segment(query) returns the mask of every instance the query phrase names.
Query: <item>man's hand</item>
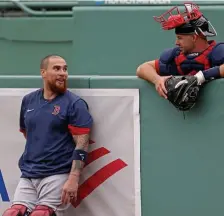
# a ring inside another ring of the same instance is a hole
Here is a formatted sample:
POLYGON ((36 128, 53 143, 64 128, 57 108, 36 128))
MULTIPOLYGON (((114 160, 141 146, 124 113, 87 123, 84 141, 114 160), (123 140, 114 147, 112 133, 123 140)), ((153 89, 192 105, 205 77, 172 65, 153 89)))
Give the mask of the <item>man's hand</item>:
POLYGON ((71 202, 72 201, 76 201, 77 197, 78 188, 79 184, 78 185, 79 178, 78 178, 74 175, 73 177, 70 173, 70 175, 68 179, 64 185, 62 190, 62 194, 61 199, 62 204, 67 204, 71 202))
POLYGON ((158 76, 156 80, 154 82, 156 90, 159 94, 160 96, 165 98, 166 100, 167 98, 167 91, 165 87, 165 81, 172 76, 158 76))
POLYGON ((197 79, 198 84, 201 85, 205 82, 205 78, 202 71, 200 71, 194 75, 197 79))
MULTIPOLYGON (((70 201, 75 202, 77 198, 77 194, 78 190, 80 177, 84 166, 85 164, 85 162, 80 160, 73 160, 72 165, 72 167, 68 179, 64 185, 62 193, 62 203, 66 204, 67 203, 72 202, 70 201)), ((76 150, 82 150, 88 152, 89 142, 89 133, 87 134, 77 135, 73 135, 73 138, 76 144, 76 150)))

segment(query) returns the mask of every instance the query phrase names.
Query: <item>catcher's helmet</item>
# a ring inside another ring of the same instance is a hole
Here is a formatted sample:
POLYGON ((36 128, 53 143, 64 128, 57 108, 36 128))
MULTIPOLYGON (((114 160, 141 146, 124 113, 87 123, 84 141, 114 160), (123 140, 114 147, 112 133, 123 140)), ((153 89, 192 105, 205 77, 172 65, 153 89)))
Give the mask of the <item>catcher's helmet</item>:
POLYGON ((201 34, 206 37, 210 37, 218 35, 215 29, 207 18, 199 11, 199 7, 196 4, 192 3, 184 3, 185 9, 183 13, 179 13, 181 12, 177 6, 172 8, 166 12, 159 16, 153 16, 154 20, 160 23, 161 23, 163 29, 166 30, 174 29, 175 27, 175 33, 178 34, 196 34, 201 35, 201 34), (211 30, 210 31, 209 26, 211 26, 211 30))

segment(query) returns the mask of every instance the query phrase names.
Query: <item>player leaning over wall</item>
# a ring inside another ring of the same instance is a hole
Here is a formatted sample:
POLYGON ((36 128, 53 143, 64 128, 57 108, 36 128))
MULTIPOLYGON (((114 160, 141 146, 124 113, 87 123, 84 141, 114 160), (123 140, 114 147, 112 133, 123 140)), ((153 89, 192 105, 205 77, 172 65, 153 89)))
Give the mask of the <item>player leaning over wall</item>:
POLYGON ((149 61, 142 64, 137 68, 137 76, 154 84, 159 95, 169 100, 177 107, 182 110, 189 109, 193 106, 197 99, 199 89, 202 85, 211 80, 224 77, 224 43, 217 43, 213 40, 208 40, 207 37, 212 37, 217 35, 216 31, 207 18, 202 13, 197 5, 192 3, 184 3, 184 12, 181 14, 179 7, 174 7, 169 10, 160 16, 154 17, 155 21, 159 22, 164 30, 168 30, 175 29, 176 39, 176 47, 164 50, 158 59, 149 61), (182 79, 173 76, 183 75, 182 79))

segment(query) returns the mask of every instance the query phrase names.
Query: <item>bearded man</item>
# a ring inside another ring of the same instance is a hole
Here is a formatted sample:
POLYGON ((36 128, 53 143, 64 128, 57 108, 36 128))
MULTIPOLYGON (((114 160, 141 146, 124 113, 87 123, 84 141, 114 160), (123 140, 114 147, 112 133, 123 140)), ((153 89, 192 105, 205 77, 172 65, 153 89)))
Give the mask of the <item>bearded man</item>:
POLYGON ((4 212, 3 216, 21 215, 42 216, 40 215, 51 216, 60 216, 64 215, 71 202, 76 199, 80 176, 86 160, 87 156, 89 141, 89 136, 93 121, 91 114, 89 112, 87 103, 80 97, 67 90, 67 81, 68 75, 66 62, 61 56, 55 55, 49 55, 42 59, 40 66, 40 70, 43 81, 43 88, 32 92, 24 96, 22 100, 20 114, 20 130, 24 135, 26 142, 24 151, 19 160, 19 167, 21 171, 21 176, 15 192, 13 201, 11 207, 4 212))

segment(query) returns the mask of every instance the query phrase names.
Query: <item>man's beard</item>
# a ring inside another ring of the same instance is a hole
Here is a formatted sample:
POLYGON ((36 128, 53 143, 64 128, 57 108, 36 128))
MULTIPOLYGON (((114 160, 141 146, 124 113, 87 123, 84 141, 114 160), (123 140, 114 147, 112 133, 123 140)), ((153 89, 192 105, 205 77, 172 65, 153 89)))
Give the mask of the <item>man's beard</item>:
POLYGON ((50 83, 48 83, 49 88, 52 92, 57 94, 61 94, 65 93, 65 92, 67 89, 67 82, 65 79, 64 84, 65 85, 57 85, 56 83, 57 81, 53 83, 48 82, 50 83))

